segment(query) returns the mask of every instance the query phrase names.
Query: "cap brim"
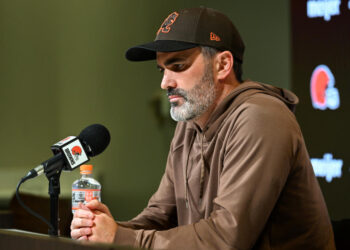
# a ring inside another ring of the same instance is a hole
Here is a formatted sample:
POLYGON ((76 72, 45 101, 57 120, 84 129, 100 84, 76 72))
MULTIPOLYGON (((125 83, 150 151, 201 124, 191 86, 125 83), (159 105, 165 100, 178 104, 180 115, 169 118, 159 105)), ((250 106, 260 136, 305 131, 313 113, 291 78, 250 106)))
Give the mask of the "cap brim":
POLYGON ((144 44, 137 46, 129 48, 126 52, 125 56, 128 60, 133 61, 140 61, 151 60, 156 59, 156 52, 172 52, 184 50, 196 47, 199 45, 197 44, 186 42, 170 40, 157 40, 150 43, 144 44))

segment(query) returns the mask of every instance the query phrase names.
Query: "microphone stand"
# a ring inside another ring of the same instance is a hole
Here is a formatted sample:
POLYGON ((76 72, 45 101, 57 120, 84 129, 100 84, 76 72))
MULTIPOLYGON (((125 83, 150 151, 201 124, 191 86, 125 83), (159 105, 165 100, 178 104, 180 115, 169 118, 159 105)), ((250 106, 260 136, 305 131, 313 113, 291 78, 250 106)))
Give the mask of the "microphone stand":
POLYGON ((53 229, 49 228, 49 235, 54 236, 59 236, 59 231, 58 227, 59 223, 59 211, 58 206, 60 190, 60 181, 59 179, 61 174, 62 168, 59 168, 59 170, 55 170, 51 172, 46 172, 46 176, 49 181, 49 187, 48 192, 50 196, 50 222, 53 227, 53 229))

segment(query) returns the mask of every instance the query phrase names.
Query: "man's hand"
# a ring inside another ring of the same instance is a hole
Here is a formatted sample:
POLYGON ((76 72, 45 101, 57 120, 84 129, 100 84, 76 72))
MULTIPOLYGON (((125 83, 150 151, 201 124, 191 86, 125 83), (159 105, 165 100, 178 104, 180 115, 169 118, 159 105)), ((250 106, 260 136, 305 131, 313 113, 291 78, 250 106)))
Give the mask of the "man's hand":
POLYGON ((80 204, 79 209, 75 211, 73 219, 71 225, 71 238, 81 240, 86 240, 96 242, 112 243, 114 239, 117 229, 117 224, 114 220, 107 206, 103 204, 96 200, 94 200, 85 205, 80 204))

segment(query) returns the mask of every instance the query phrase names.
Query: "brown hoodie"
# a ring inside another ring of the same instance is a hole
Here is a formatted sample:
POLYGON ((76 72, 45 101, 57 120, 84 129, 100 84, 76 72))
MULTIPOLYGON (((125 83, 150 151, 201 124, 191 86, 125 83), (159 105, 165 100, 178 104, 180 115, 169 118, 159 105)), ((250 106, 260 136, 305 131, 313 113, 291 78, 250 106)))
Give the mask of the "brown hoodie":
POLYGON ((292 111, 299 100, 290 91, 255 82, 245 82, 228 95, 212 114, 203 131, 192 122, 179 122, 176 129, 169 153, 166 169, 158 190, 151 198, 148 205, 143 212, 129 222, 120 222, 115 239, 116 244, 159 249, 317 249, 335 249, 332 229, 324 199, 314 174, 300 129, 292 111))

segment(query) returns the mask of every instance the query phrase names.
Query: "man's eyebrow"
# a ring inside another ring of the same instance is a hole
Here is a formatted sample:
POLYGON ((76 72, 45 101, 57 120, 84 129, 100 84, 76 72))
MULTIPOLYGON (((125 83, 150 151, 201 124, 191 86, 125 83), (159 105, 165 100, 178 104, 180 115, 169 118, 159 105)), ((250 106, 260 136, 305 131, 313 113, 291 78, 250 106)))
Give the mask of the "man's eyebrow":
POLYGON ((170 58, 165 61, 164 64, 166 66, 182 61, 183 61, 187 58, 183 57, 172 57, 174 58, 170 58))
MULTIPOLYGON (((186 61, 186 57, 182 57, 181 56, 177 57, 173 57, 168 59, 164 62, 165 67, 166 66, 179 62, 183 62, 185 59, 186 61)), ((157 63, 157 68, 162 69, 163 67, 158 64, 157 63)))

